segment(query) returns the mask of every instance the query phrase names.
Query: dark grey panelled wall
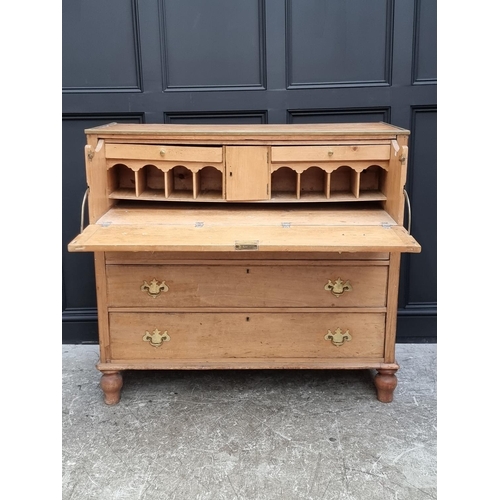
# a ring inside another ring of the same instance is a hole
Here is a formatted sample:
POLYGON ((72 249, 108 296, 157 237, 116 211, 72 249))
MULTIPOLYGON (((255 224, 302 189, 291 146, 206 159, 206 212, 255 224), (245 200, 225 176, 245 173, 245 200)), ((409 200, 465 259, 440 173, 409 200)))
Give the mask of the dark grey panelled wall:
POLYGON ((79 232, 82 199, 86 188, 83 149, 85 143, 84 128, 109 122, 178 123, 304 123, 368 121, 385 121, 411 130, 410 155, 407 187, 412 205, 411 231, 424 248, 420 255, 405 255, 403 259, 398 319, 398 342, 435 342, 437 321, 436 176, 437 108, 436 103, 436 0, 106 0, 63 0, 63 93, 62 97, 63 117, 63 221, 63 343, 97 342, 96 311, 92 254, 68 254, 67 243, 79 232))

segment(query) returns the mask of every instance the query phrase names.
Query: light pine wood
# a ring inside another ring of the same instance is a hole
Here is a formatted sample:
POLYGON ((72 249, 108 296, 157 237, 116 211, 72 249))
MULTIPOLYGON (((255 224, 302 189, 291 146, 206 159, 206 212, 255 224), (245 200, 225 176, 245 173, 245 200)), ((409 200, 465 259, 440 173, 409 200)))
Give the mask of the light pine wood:
POLYGON ((401 254, 397 253, 392 253, 390 257, 390 262, 388 278, 387 299, 387 311, 386 334, 386 338, 384 358, 385 362, 390 363, 395 363, 395 357, 396 333, 397 319, 398 297, 398 292, 400 269, 401 254))
POLYGON ((233 227, 238 226, 260 226, 279 225, 290 222, 292 226, 336 226, 340 227, 355 226, 397 226, 396 222, 383 209, 371 206, 343 208, 305 205, 298 207, 261 205, 257 203, 232 205, 224 207, 209 205, 197 206, 191 203, 188 208, 174 204, 160 207, 156 206, 138 206, 131 203, 111 209, 99 219, 98 224, 103 225, 142 225, 146 224, 157 225, 183 226, 190 227, 201 221, 207 226, 233 227))
POLYGON ((304 199, 310 197, 323 197, 325 190, 325 172, 317 167, 311 167, 299 174, 300 182, 300 188, 298 191, 298 197, 304 199))
POLYGON ((407 140, 406 136, 398 137, 398 142, 400 148, 397 152, 392 146, 391 151, 390 167, 387 175, 387 179, 385 186, 387 200, 384 204, 384 208, 398 224, 402 225, 404 216, 404 200, 403 191, 406 181, 408 155, 407 140))
POLYGON ((107 266, 108 300, 109 307, 211 307, 305 307, 325 308, 352 307, 385 307, 387 279, 387 266, 347 266, 340 263, 337 265, 321 266, 294 266, 290 265, 260 266, 256 264, 243 266, 219 265, 121 266, 107 266), (334 282, 339 278, 344 282, 349 282, 353 290, 343 292, 338 298, 325 288, 329 281, 334 282), (145 281, 149 285, 152 281, 163 282, 168 286, 168 290, 153 296, 140 289, 145 281))
POLYGON ((271 173, 287 168, 300 174, 313 167, 317 168, 329 174, 338 170, 346 170, 360 173, 370 168, 375 166, 384 171, 389 170, 389 166, 390 160, 358 160, 354 161, 325 161, 321 162, 309 161, 284 162, 274 163, 270 164, 271 173))
POLYGON ((99 219, 105 212, 116 203, 108 197, 109 190, 108 185, 108 176, 105 168, 104 145, 104 140, 95 141, 90 141, 85 147, 85 156, 87 183, 89 187, 88 202, 89 222, 93 223, 99 219))
POLYGON ((305 252, 287 252, 285 261, 283 252, 268 252, 264 254, 251 251, 241 251, 229 254, 225 252, 205 252, 201 260, 199 252, 157 252, 153 253, 147 252, 106 252, 106 260, 108 264, 170 264, 175 263, 179 264, 204 265, 208 263, 216 265, 238 262, 242 265, 255 264, 272 266, 277 265, 330 265, 332 261, 355 261, 350 263, 357 265, 388 265, 390 253, 367 253, 359 252, 353 253, 331 252, 325 253, 319 252, 315 253, 305 252))
POLYGON ((270 251, 351 252, 410 252, 419 253, 421 248, 415 239, 397 227, 367 226, 354 227, 278 226, 256 226, 224 227, 218 226, 188 227, 144 224, 140 225, 112 225, 108 226, 90 225, 69 244, 69 249, 74 252, 103 251, 148 251, 152 252, 173 251, 216 251, 237 252, 238 243, 249 242, 260 252, 270 251))
POLYGON ((276 198, 276 196, 285 196, 290 198, 297 197, 298 193, 297 192, 298 180, 299 174, 293 170, 287 167, 283 167, 273 172, 271 176, 271 198, 276 198))
POLYGON ((170 266, 179 265, 198 266, 236 266, 240 267, 257 266, 305 267, 324 267, 329 269, 333 266, 338 269, 346 267, 389 266, 389 253, 377 255, 378 260, 373 259, 371 254, 352 253, 338 254, 332 253, 326 254, 312 255, 301 253, 293 253, 284 259, 281 251, 274 254, 265 254, 267 259, 259 259, 257 254, 251 252, 240 252, 246 254, 245 258, 230 258, 226 252, 212 253, 201 261, 199 252, 187 252, 179 255, 171 252, 163 252, 155 253, 154 257, 148 258, 149 252, 109 252, 105 254, 107 265, 134 264, 152 265, 163 264, 170 266))
POLYGON ((360 173, 355 171, 351 171, 351 180, 350 184, 351 186, 351 190, 353 194, 356 199, 359 199, 360 195, 360 173))
POLYGON ((270 179, 270 172, 268 162, 268 148, 261 146, 226 146, 226 198, 230 201, 244 201, 265 200, 270 198, 270 191, 269 187, 270 179))
POLYGON ((165 141, 165 137, 179 137, 182 141, 195 136, 200 143, 200 137, 203 142, 215 136, 219 139, 235 136, 249 140, 253 140, 259 137, 285 137, 289 140, 307 140, 324 136, 329 139, 333 137, 340 137, 345 140, 354 137, 382 137, 393 140, 399 134, 409 134, 408 130, 386 123, 380 122, 378 123, 336 123, 314 124, 289 124, 285 125, 277 124, 231 124, 223 125, 203 124, 199 125, 183 124, 135 124, 113 123, 86 129, 85 134, 111 138, 128 136, 134 141, 141 137, 155 137, 165 141))
POLYGON ((146 188, 146 172, 144 168, 143 170, 137 171, 135 173, 135 193, 136 197, 138 197, 143 193, 146 188))
POLYGON ((190 162, 215 163, 222 163, 222 147, 188 147, 164 145, 159 146, 119 144, 107 144, 105 150, 106 158, 111 159, 151 160, 181 162, 186 161, 190 162))
POLYGON ((385 160, 389 160, 390 150, 390 145, 364 146, 348 145, 350 146, 275 146, 271 147, 271 163, 315 161, 321 162, 324 161, 345 161, 368 160, 372 161, 385 160))
MULTIPOLYGON (((97 308, 98 318, 106 318, 108 305, 106 269, 105 255, 101 252, 96 252, 94 255, 94 262, 97 302, 97 308)), ((110 360, 109 341, 109 325, 107 321, 98 321, 98 327, 100 351, 100 362, 106 362, 110 360)))
POLYGON ((397 370, 400 365, 384 363, 381 358, 338 358, 334 360, 330 358, 309 358, 300 357, 296 358, 236 358, 232 359, 224 358, 219 358, 207 360, 193 359, 186 358, 182 360, 176 360, 172 359, 164 360, 157 359, 153 360, 115 360, 109 363, 100 363, 96 365, 99 370, 211 370, 236 369, 252 370, 273 369, 311 369, 332 370, 332 363, 335 370, 368 369, 376 369, 381 368, 397 370))
POLYGON ((194 199, 198 198, 199 193, 200 189, 200 179, 199 172, 195 172, 194 174, 193 172, 193 187, 192 185, 193 192, 193 197, 194 199))
POLYGON ((132 369, 376 369, 374 382, 379 402, 391 402, 397 384, 395 350, 401 252, 418 253, 422 248, 403 226, 404 196, 408 156, 408 130, 383 123, 344 124, 239 125, 110 124, 86 130, 86 172, 89 189, 89 224, 68 246, 69 251, 94 251, 99 327, 101 385, 106 404, 118 404, 123 381, 121 371, 132 369), (153 298, 146 289, 164 281, 168 288, 153 298), (349 288, 338 297, 329 290, 338 279, 349 288))
MULTIPOLYGON (((307 146, 311 145, 324 146, 345 145, 346 141, 351 145, 379 145, 383 144, 390 145, 393 140, 397 137, 395 134, 377 134, 362 136, 344 136, 341 140, 332 136, 320 135, 304 136, 299 140, 289 135, 274 136, 269 134, 250 138, 242 138, 239 134, 222 136, 223 135, 204 136, 203 141, 204 145, 209 146, 209 145, 220 146, 222 142, 224 145, 283 146, 307 146)), ((162 144, 163 141, 156 135, 149 135, 132 136, 124 134, 106 136, 105 139, 117 144, 124 144, 129 143, 133 140, 137 144, 162 144)), ((182 137, 173 135, 169 137, 168 141, 170 145, 187 145, 198 146, 200 143, 200 135, 187 135, 182 137)), ((91 137, 97 138, 100 136, 92 135, 91 137)))
POLYGON ((385 314, 364 313, 353 314, 317 313, 282 313, 270 314, 249 312, 245 313, 172 313, 110 313, 111 349, 112 359, 179 359, 246 358, 329 357, 333 358, 381 357, 383 353, 385 314), (329 330, 334 331, 340 327, 344 333, 348 329, 352 339, 339 346, 333 345, 331 341, 324 339, 329 330), (167 332, 170 340, 155 348, 147 341, 142 340, 145 334, 157 329, 162 333, 167 332))
MULTIPOLYGON (((144 306, 138 307, 137 306, 129 307, 109 307, 108 312, 119 313, 123 312, 130 313, 190 313, 194 312, 201 313, 247 313, 247 312, 272 314, 277 313, 323 313, 329 309, 322 307, 309 307, 305 308, 299 307, 214 307, 176 307, 172 308, 166 307, 148 307, 144 306)), ((387 313, 387 307, 356 307, 355 309, 351 307, 337 307, 329 311, 339 313, 349 313, 353 312, 360 313, 387 313)))
POLYGON ((331 182, 331 173, 327 172, 325 172, 324 175, 324 193, 326 198, 328 199, 330 198, 331 182))
MULTIPOLYGON (((111 171, 115 169, 115 167, 121 165, 132 171, 146 170, 151 166, 165 173, 178 166, 182 166, 195 173, 209 166, 221 172, 224 170, 224 162, 217 163, 213 162, 178 161, 164 161, 148 160, 144 159, 140 160, 132 159, 107 159, 106 162, 107 169, 111 171)), ((357 165, 360 162, 356 162, 357 165)))
POLYGON ((211 195, 221 200, 225 198, 224 194, 224 190, 223 173, 212 167, 208 166, 199 171, 199 179, 200 183, 199 190, 200 190, 199 195, 204 199, 211 195))
POLYGON ((173 182, 173 171, 172 169, 167 172, 164 172, 165 193, 165 197, 168 198, 171 194, 173 190, 174 185, 173 182))

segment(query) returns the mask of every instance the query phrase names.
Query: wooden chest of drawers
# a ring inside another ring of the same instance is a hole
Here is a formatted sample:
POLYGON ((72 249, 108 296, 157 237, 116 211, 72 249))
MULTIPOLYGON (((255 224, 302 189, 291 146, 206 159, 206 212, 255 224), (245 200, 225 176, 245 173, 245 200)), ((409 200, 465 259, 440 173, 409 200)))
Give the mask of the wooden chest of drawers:
POLYGON ((222 126, 112 124, 87 130, 86 160, 90 224, 69 245, 70 252, 94 251, 98 304, 101 382, 106 404, 118 403, 122 387, 121 371, 133 369, 256 369, 261 368, 376 369, 375 384, 379 401, 392 401, 398 365, 394 357, 400 253, 420 251, 420 247, 403 226, 408 131, 386 124, 222 126))

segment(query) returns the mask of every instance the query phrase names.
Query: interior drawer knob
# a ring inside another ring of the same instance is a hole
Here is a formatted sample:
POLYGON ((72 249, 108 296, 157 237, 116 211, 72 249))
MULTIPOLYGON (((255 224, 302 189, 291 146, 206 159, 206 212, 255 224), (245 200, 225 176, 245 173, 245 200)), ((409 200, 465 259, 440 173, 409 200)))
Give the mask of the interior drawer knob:
POLYGON ((163 332, 163 335, 157 328, 151 333, 147 330, 143 337, 143 341, 149 342, 150 345, 154 347, 159 347, 165 342, 170 341, 170 337, 166 331, 163 332))
POLYGON ((325 340, 330 340, 333 345, 338 347, 343 345, 347 341, 351 341, 352 337, 348 329, 343 334, 341 329, 337 328, 333 334, 331 330, 328 330, 328 333, 324 336, 325 340))
POLYGON ((148 295, 155 298, 162 292, 167 292, 169 289, 164 280, 160 283, 154 278, 149 284, 145 280, 140 288, 142 292, 143 291, 147 292, 148 295))
POLYGON ((163 158, 166 154, 166 151, 163 149, 161 151, 160 149, 160 154, 163 158))
POLYGON ((352 287, 349 281, 343 281, 339 277, 333 284, 331 280, 328 280, 328 283, 325 285, 324 289, 330 292, 337 297, 341 295, 346 291, 352 291, 352 287))

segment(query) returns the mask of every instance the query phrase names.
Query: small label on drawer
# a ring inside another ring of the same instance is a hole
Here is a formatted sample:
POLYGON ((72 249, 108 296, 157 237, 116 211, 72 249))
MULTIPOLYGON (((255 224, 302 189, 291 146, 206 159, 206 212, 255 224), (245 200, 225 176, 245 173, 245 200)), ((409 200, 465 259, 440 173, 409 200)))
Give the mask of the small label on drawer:
POLYGON ((235 241, 235 250, 247 250, 245 251, 252 250, 257 250, 259 249, 258 244, 258 240, 252 240, 248 241, 235 241))

